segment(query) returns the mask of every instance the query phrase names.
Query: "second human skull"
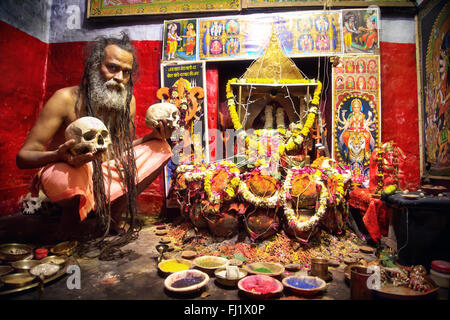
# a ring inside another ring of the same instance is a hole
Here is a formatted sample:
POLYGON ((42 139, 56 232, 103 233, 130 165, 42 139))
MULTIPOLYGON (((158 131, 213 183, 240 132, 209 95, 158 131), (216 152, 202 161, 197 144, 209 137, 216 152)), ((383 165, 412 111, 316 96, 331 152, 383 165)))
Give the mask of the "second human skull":
POLYGON ((176 129, 179 128, 179 124, 180 114, 179 110, 174 104, 168 103, 157 103, 152 105, 148 108, 146 113, 145 120, 146 125, 150 128, 154 128, 158 126, 159 122, 162 120, 166 120, 167 124, 170 128, 176 129))
POLYGON ((74 155, 78 155, 91 152, 93 153, 107 150, 111 144, 109 132, 103 122, 97 118, 88 116, 77 119, 66 128, 65 135, 66 141, 70 139, 74 139, 76 143, 69 151, 74 155))

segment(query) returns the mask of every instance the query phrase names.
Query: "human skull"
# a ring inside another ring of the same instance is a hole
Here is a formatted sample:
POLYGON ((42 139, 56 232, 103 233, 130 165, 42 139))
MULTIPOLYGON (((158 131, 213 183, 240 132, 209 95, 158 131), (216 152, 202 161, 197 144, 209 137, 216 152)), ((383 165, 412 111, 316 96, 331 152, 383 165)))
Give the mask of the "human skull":
POLYGON ((66 128, 65 135, 66 141, 70 139, 74 139, 76 143, 69 151, 74 155, 78 155, 90 152, 94 153, 100 151, 104 151, 108 149, 111 144, 110 134, 108 130, 102 121, 94 117, 87 116, 80 118, 73 122, 66 128))
POLYGON ((174 104, 168 103, 157 103, 150 106, 147 110, 145 118, 145 122, 148 128, 156 128, 161 120, 166 120, 167 124, 170 128, 176 129, 179 128, 179 124, 180 114, 179 110, 174 104))
POLYGON ((32 197, 30 192, 25 197, 21 197, 22 206, 23 214, 28 215, 37 214, 41 207, 42 203, 45 198, 38 196, 40 197, 32 197))

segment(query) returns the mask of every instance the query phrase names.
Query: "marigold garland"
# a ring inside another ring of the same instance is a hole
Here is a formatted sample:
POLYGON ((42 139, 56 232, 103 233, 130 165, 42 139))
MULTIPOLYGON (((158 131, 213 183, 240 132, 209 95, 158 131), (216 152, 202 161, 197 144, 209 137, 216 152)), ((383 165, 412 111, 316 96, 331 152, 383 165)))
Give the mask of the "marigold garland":
POLYGON ((205 173, 204 180, 204 189, 208 198, 209 202, 214 205, 219 204, 223 200, 230 200, 235 197, 236 193, 235 192, 236 188, 239 186, 240 178, 239 179, 240 172, 234 163, 232 163, 225 161, 221 161, 221 162, 210 165, 207 169, 205 173), (230 180, 225 189, 223 194, 212 191, 211 187, 212 185, 212 179, 215 173, 219 171, 226 171, 230 180))

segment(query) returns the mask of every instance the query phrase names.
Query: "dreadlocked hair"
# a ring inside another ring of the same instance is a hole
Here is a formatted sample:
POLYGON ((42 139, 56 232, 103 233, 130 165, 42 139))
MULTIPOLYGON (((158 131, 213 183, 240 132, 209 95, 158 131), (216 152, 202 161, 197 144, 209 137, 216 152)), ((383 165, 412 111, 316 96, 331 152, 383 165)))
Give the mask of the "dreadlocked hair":
MULTIPOLYGON (((104 239, 109 232, 111 220, 111 206, 109 190, 105 190, 104 179, 102 169, 102 159, 93 160, 93 190, 96 207, 95 212, 100 219, 102 226, 106 229, 102 238, 93 245, 101 248, 99 258, 103 260, 111 260, 123 253, 118 249, 137 238, 140 227, 136 225, 137 207, 137 195, 136 176, 137 172, 132 144, 135 136, 135 127, 130 114, 130 105, 133 93, 133 85, 138 66, 136 59, 136 54, 129 37, 126 33, 122 32, 122 38, 113 38, 99 37, 92 47, 84 69, 82 79, 80 83, 76 105, 77 115, 80 116, 81 108, 80 99, 83 99, 86 115, 100 118, 108 129, 112 142, 112 146, 107 155, 113 159, 125 192, 126 202, 126 215, 125 220, 129 225, 128 231, 107 242, 104 239), (105 48, 109 45, 116 45, 120 48, 129 52, 133 55, 133 65, 130 79, 127 85, 127 95, 124 108, 113 113, 102 116, 99 111, 91 103, 89 98, 90 88, 89 76, 90 72, 96 72, 105 58, 105 48)), ((108 161, 109 185, 111 185, 110 161, 108 161)))

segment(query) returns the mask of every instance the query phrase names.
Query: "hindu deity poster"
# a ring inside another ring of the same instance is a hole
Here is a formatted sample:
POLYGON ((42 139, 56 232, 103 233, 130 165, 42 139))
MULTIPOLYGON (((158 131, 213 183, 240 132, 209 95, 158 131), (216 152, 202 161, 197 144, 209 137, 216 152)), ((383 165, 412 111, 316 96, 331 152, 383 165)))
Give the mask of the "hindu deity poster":
MULTIPOLYGON (((324 5, 324 0, 242 0, 242 7, 245 8, 277 7, 305 6, 317 6, 319 7, 324 5)), ((414 3, 410 1, 402 0, 334 0, 328 4, 336 6, 355 7, 360 7, 372 5, 385 6, 413 7, 414 3)))
POLYGON ((421 131, 423 148, 421 152, 421 171, 423 176, 450 178, 450 115, 449 102, 450 92, 448 76, 449 67, 450 29, 450 2, 445 1, 429 1, 418 16, 419 48, 420 63, 421 87, 419 101, 421 101, 421 131))
POLYGON ((272 31, 276 31, 283 50, 287 56, 292 57, 342 54, 341 11, 312 11, 310 12, 292 12, 280 14, 274 14, 220 17, 199 19, 199 58, 203 60, 249 59, 254 59, 260 56, 269 41, 272 31))
POLYGON ((174 132, 171 137, 171 143, 173 156, 165 168, 165 186, 166 196, 169 196, 170 187, 172 184, 173 173, 180 164, 197 164, 209 162, 209 152, 207 128, 208 128, 207 106, 205 79, 206 75, 205 62, 179 62, 179 63, 161 64, 161 86, 156 95, 164 102, 168 102, 177 106, 180 111, 178 121, 179 129, 174 132))
POLYGON ((177 60, 197 60, 198 45, 197 40, 197 20, 195 19, 180 20, 164 21, 162 60, 164 61, 177 60))
POLYGON ((138 15, 163 14, 197 12, 230 11, 236 11, 241 9, 241 4, 240 0, 162 0, 88 0, 87 18, 113 16, 138 15))
POLYGON ((367 187, 369 180, 369 167, 371 154, 380 141, 381 130, 380 125, 381 121, 379 56, 342 56, 337 66, 333 68, 332 77, 333 107, 332 150, 333 158, 350 166, 353 173, 352 181, 367 187))
POLYGON ((368 9, 362 9, 342 10, 343 20, 343 27, 344 49, 344 53, 355 53, 362 54, 360 53, 379 54, 379 8, 370 8, 368 9))

